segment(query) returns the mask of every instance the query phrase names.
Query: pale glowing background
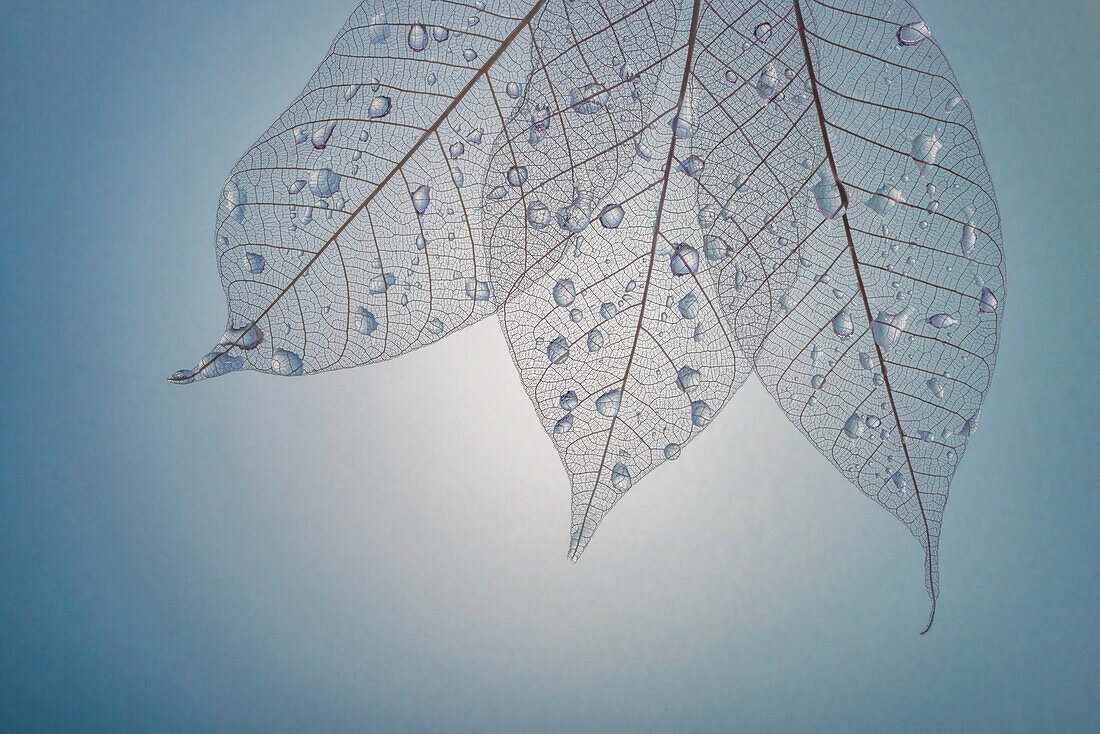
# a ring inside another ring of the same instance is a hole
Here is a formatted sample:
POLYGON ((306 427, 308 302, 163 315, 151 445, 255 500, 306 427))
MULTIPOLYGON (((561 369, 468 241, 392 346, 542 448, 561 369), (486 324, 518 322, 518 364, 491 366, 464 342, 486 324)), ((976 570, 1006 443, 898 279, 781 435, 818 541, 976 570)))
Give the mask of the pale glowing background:
POLYGON ((354 1, 161 2, 3 2, 0 18, 2 164, 0 467, 0 732, 204 732, 1099 731, 1100 619, 1097 448, 1097 135, 1100 16, 1094 0, 922 0, 919 5, 950 58, 974 108, 1004 218, 1010 285, 1001 359, 980 429, 956 477, 942 539, 942 597, 936 627, 919 638, 927 612, 919 546, 902 525, 850 487, 792 428, 753 380, 680 459, 649 476, 609 515, 580 565, 567 564, 569 483, 521 388, 494 320, 391 363, 301 380, 239 374, 182 389, 166 384, 165 375, 192 363, 220 335, 225 313, 211 245, 216 201, 226 171, 306 81, 354 1))

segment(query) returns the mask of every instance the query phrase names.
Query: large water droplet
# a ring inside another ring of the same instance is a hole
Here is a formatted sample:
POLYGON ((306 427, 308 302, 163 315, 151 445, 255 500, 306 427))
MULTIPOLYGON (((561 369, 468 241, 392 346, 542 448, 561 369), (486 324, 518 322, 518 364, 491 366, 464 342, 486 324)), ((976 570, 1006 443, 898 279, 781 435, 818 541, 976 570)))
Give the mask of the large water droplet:
POLYGON ((428 41, 428 33, 426 27, 421 23, 417 22, 410 27, 407 38, 407 42, 410 49, 415 52, 421 52, 426 48, 428 41))
POLYGON ((235 346, 245 350, 249 350, 253 349, 261 343, 263 339, 263 332, 257 325, 253 324, 249 326, 237 328, 228 327, 219 343, 219 346, 231 347, 235 346))
POLYGON ((923 20, 906 25, 901 26, 896 34, 898 42, 901 46, 912 46, 920 43, 930 37, 930 32, 925 22, 923 20))
POLYGON ((957 321, 954 317, 946 313, 939 313, 928 318, 928 323, 935 327, 940 329, 949 328, 955 325, 957 321))
POLYGON ((968 223, 964 225, 963 232, 960 241, 960 249, 963 254, 968 255, 972 252, 975 246, 977 237, 975 229, 973 225, 968 223))
POLYGON ((693 292, 689 292, 685 296, 681 298, 678 304, 678 308, 683 318, 692 319, 696 318, 699 309, 697 303, 697 298, 693 292))
POLYGON ((922 135, 915 137, 912 144, 911 157, 918 163, 918 167, 921 177, 927 177, 934 172, 936 157, 943 145, 935 135, 922 135))
POLYGON ((713 417, 713 409, 704 401, 698 400, 691 403, 691 409, 692 423, 697 427, 703 428, 707 426, 713 417))
POLYGON ((902 312, 891 314, 880 310, 872 325, 872 333, 875 341, 884 352, 890 350, 897 342, 906 328, 907 322, 913 311, 912 306, 907 306, 902 312))
POLYGON ((389 114, 392 104, 391 98, 384 95, 378 95, 373 98, 368 109, 368 117, 372 119, 376 119, 384 117, 389 114))
POLYGON ((705 168, 705 162, 699 155, 691 155, 681 163, 680 167, 682 171, 690 177, 695 178, 699 177, 703 172, 705 168))
POLYGON ((835 334, 842 339, 846 339, 852 335, 854 331, 854 324, 853 319, 849 311, 846 309, 837 314, 832 321, 832 326, 835 334))
POLYGON ((819 180, 811 189, 819 210, 827 219, 835 219, 843 216, 845 212, 844 199, 840 188, 830 170, 824 169, 818 172, 819 180))
POLYGON ((690 394, 698 388, 702 381, 702 376, 700 372, 689 366, 685 365, 678 370, 676 384, 679 389, 685 393, 690 394))
POLYGON ((551 216, 549 208, 543 202, 536 200, 527 206, 526 215, 528 223, 536 229, 544 229, 548 224, 551 216))
POLYGON ((613 229, 618 227, 622 221, 624 216, 624 210, 619 204, 612 204, 604 207, 599 217, 602 226, 613 229))
POLYGON ((605 338, 600 329, 596 328, 588 333, 587 342, 587 347, 589 352, 595 352, 600 350, 605 344, 605 338))
POLYGON ((579 400, 575 391, 571 390, 559 396, 559 404, 562 409, 569 411, 574 410, 579 404, 579 400))
POLYGON ((770 40, 772 29, 772 24, 765 22, 757 25, 754 29, 754 36, 759 43, 766 44, 770 40))
POLYGON ((465 281, 465 288, 466 294, 471 300, 478 301, 488 301, 490 296, 490 290, 487 282, 474 279, 475 278, 467 278, 465 281))
POLYGON ((574 282, 570 279, 559 279, 554 286, 552 290, 552 294, 556 304, 561 307, 569 307, 574 301, 576 293, 574 282))
POLYGON ((243 222, 245 218, 247 199, 247 193, 239 184, 235 179, 231 179, 226 182, 223 192, 226 208, 234 219, 239 222, 243 222))
POLYGON ((420 186, 411 192, 411 198, 415 211, 419 215, 424 213, 430 204, 430 186, 426 184, 420 186))
POLYGON ((699 256, 697 250, 693 247, 685 243, 681 243, 676 245, 670 256, 670 263, 671 271, 674 276, 683 276, 696 273, 698 269, 699 256))
POLYGON ((858 413, 853 413, 846 421, 844 427, 845 434, 850 438, 858 438, 865 432, 866 425, 861 417, 858 413))
POLYGON ((311 171, 309 178, 309 183, 310 191, 316 196, 322 199, 330 197, 338 191, 340 187, 341 179, 340 175, 329 168, 321 168, 311 171))
POLYGON ((374 313, 363 307, 359 307, 354 314, 354 326, 355 330, 364 335, 371 335, 378 327, 378 323, 374 313))
POLYGON ((666 459, 669 460, 675 460, 679 458, 681 454, 681 444, 673 442, 666 445, 663 452, 666 459))
POLYGON ((621 393, 619 389, 614 389, 600 396, 596 401, 596 407, 598 412, 605 417, 616 417, 619 411, 621 402, 621 393))
POLYGON ((271 363, 271 369, 276 375, 287 376, 298 375, 302 374, 303 368, 302 359, 298 354, 285 349, 280 348, 275 350, 271 363))
POLYGON ((333 132, 336 125, 336 121, 331 121, 326 124, 316 129, 311 136, 311 143, 315 149, 320 150, 325 148, 333 132))
POLYGON ((628 469, 621 461, 614 465, 611 475, 611 484, 614 489, 620 493, 625 492, 631 488, 632 480, 628 469))
POLYGON ((569 348, 568 341, 563 336, 559 336, 549 342, 547 349, 547 354, 549 361, 553 364, 562 364, 568 359, 569 353, 569 348))
POLYGON ((979 310, 982 313, 993 313, 997 309, 998 301, 992 290, 987 287, 983 287, 980 295, 979 310))
POLYGON ((506 181, 510 186, 517 187, 526 182, 528 175, 526 166, 513 166, 506 172, 506 181))
POLYGON ((871 210, 880 215, 885 215, 890 213, 898 203, 904 203, 905 201, 901 191, 896 187, 888 185, 884 185, 865 203, 871 210))
POLYGON ((573 89, 570 93, 570 105, 577 114, 586 115, 596 113, 605 107, 609 99, 609 95, 604 86, 596 81, 573 89))
POLYGON ((769 62, 766 67, 762 70, 756 82, 756 89, 760 97, 766 100, 770 100, 775 97, 778 92, 779 75, 773 62, 769 62))
POLYGON ((264 271, 266 264, 265 258, 261 254, 252 252, 246 252, 247 266, 252 274, 260 274, 264 271))

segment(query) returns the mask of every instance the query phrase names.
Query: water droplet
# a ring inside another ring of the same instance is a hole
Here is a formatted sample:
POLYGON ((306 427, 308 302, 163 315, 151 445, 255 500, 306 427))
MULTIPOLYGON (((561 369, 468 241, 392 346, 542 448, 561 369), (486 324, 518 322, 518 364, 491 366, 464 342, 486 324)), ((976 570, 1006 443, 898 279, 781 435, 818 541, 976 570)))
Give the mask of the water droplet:
POLYGON ((964 226, 962 235, 960 241, 960 250, 965 255, 969 255, 973 250, 975 246, 977 237, 975 229, 973 225, 968 223, 964 226))
POLYGON ((765 68, 761 71, 756 83, 756 88, 760 97, 766 100, 770 100, 775 97, 778 92, 779 75, 773 62, 769 62, 765 68))
POLYGON ((605 417, 616 417, 619 411, 621 402, 621 393, 619 389, 614 389, 600 396, 596 401, 596 407, 598 412, 605 417))
POLYGON ((898 203, 904 203, 905 201, 901 191, 894 186, 884 185, 866 202, 867 207, 876 213, 884 216, 890 213, 898 203))
POLYGON ((601 305, 600 312, 601 317, 605 320, 613 319, 617 313, 617 308, 615 304, 611 302, 606 302, 601 305))
POLYGON ((445 326, 440 318, 432 318, 427 322, 426 327, 428 332, 434 335, 437 335, 443 333, 445 326))
POLYGON ((912 46, 920 43, 930 37, 931 33, 923 20, 906 25, 900 27, 896 35, 898 42, 901 46, 912 46))
POLYGON ((825 376, 821 374, 816 374, 811 377, 810 383, 811 387, 815 390, 820 389, 824 385, 825 381, 825 376))
POLYGON ((490 291, 488 283, 484 281, 477 280, 473 278, 467 278, 465 281, 465 288, 466 294, 471 300, 478 301, 488 301, 490 296, 490 291))
POLYGON ((861 417, 857 413, 853 413, 846 421, 844 427, 845 434, 850 438, 855 439, 860 437, 866 429, 866 425, 861 417))
POLYGON ((311 171, 309 178, 309 183, 310 191, 316 196, 323 199, 330 197, 338 191, 340 187, 341 177, 329 168, 320 168, 311 171))
POLYGON ((690 394, 698 388, 702 381, 702 376, 699 371, 685 365, 678 370, 676 384, 679 389, 685 393, 690 394))
POLYGON ((705 235, 703 239, 704 251, 707 259, 712 261, 719 260, 726 257, 731 253, 731 249, 724 239, 716 235, 705 235))
POLYGON ((685 243, 680 243, 675 246, 674 250, 670 256, 670 265, 673 276, 683 276, 696 273, 698 269, 698 264, 699 258, 697 250, 693 247, 685 243))
POLYGON ((705 162, 699 155, 693 155, 682 161, 680 168, 688 177, 697 178, 702 174, 705 168, 705 162))
POLYGON ((707 426, 713 417, 713 409, 704 401, 698 400, 691 403, 691 409, 692 423, 697 427, 703 428, 707 426))
POLYGON ((588 216, 589 212, 581 205, 579 196, 572 204, 560 209, 557 214, 557 221, 560 227, 570 232, 577 233, 583 231, 587 226, 589 222, 588 216))
POLYGON ((619 204, 612 204, 604 207, 599 216, 599 219, 603 227, 613 229, 618 227, 622 221, 624 216, 624 210, 619 204))
POLYGON ((983 287, 980 296, 979 311, 982 313, 994 313, 998 304, 998 300, 991 290, 987 287, 983 287))
POLYGON ((922 135, 915 137, 912 144, 911 157, 918 163, 918 167, 921 177, 928 177, 935 169, 935 161, 938 154, 943 145, 935 135, 922 135))
POLYGON ((426 184, 420 186, 411 192, 411 198, 414 208, 418 215, 423 214, 429 206, 430 200, 430 186, 426 184))
POLYGON ((569 306, 574 302, 576 293, 574 282, 570 279, 559 279, 551 291, 555 302, 558 306, 563 307, 569 306))
POLYGON ((946 313, 939 313, 928 318, 927 322, 938 329, 949 328, 955 325, 957 321, 954 317, 946 313))
POLYGON ((445 42, 449 37, 450 31, 446 27, 437 26, 433 28, 432 34, 434 39, 438 42, 445 42))
POLYGON ((569 353, 569 348, 568 341, 563 336, 558 336, 550 342, 547 348, 547 354, 549 361, 553 364, 562 364, 568 359, 569 353))
POLYGON ((506 84, 505 91, 508 96, 513 99, 517 99, 521 93, 521 85, 517 82, 511 81, 506 84))
POLYGON ((573 89, 570 93, 570 105, 577 114, 586 115, 598 112, 605 107, 609 99, 609 95, 604 86, 596 81, 573 89))
POLYGON ((854 324, 853 319, 849 311, 846 309, 837 314, 832 321, 832 326, 835 334, 842 339, 846 339, 854 333, 854 324))
POLYGON ((389 288, 395 284, 395 275, 392 273, 385 273, 374 276, 369 282, 368 287, 369 291, 376 294, 385 293, 389 288))
POLYGON ((302 375, 303 367, 302 359, 298 354, 285 349, 280 348, 275 350, 271 362, 271 369, 275 374, 284 376, 302 375))
POLYGON ((589 332, 587 339, 587 347, 589 352, 595 352, 601 349, 605 343, 605 338, 602 332, 597 328, 589 332))
POLYGON ((496 186, 489 191, 486 196, 486 199, 492 201, 498 200, 504 198, 507 194, 507 190, 502 186, 496 186))
POLYGON ((683 318, 692 319, 696 318, 698 311, 697 298, 693 292, 689 292, 685 296, 681 298, 678 304, 678 308, 683 318))
POLYGON ((811 188, 819 210, 827 219, 835 219, 843 216, 846 210, 841 190, 830 170, 823 169, 818 173, 819 179, 811 188))
POLYGON ((223 192, 226 208, 234 219, 239 222, 243 222, 245 218, 247 199, 246 191, 241 187, 235 179, 231 179, 226 182, 223 192))
POLYGON ((572 413, 568 413, 555 423, 553 430, 554 434, 564 434, 569 432, 573 429, 574 417, 572 413))
POLYGON ((936 398, 942 399, 944 396, 944 388, 937 378, 934 377, 926 381, 926 385, 936 398))
POLYGON ((630 489, 632 482, 630 474, 626 466, 621 461, 614 465, 611 475, 611 484, 614 489, 620 493, 625 492, 630 489))
POLYGON ((907 322, 913 311, 912 306, 908 306, 902 311, 895 314, 890 314, 884 311, 880 311, 872 324, 872 333, 875 341, 883 351, 888 351, 895 345, 906 328, 907 322))
POLYGON ((249 326, 237 328, 228 327, 219 343, 219 346, 230 347, 236 346, 244 350, 249 350, 253 349, 261 343, 264 335, 262 330, 257 325, 253 324, 249 326))
POLYGON ((675 460, 679 458, 681 454, 681 444, 673 442, 666 445, 664 449, 664 455, 667 460, 675 460))
POLYGON ((506 180, 509 185, 515 187, 521 186, 526 181, 528 176, 526 166, 513 166, 506 172, 506 180))
POLYGON ((377 329, 378 325, 377 319, 372 312, 363 307, 359 307, 354 315, 354 326, 355 330, 364 335, 370 335, 377 329))
POLYGON ((421 23, 417 22, 412 25, 408 31, 407 42, 410 49, 415 52, 421 52, 426 48, 428 41, 428 33, 426 27, 421 23))
POLYGON ((892 480, 900 494, 904 494, 906 491, 908 480, 906 476, 900 471, 893 473, 892 480))
POLYGON ((953 96, 946 102, 944 108, 945 112, 950 113, 954 111, 963 101, 963 98, 960 96, 953 96))
POLYGON ((349 101, 354 98, 357 94, 362 85, 359 84, 355 84, 347 87, 343 94, 345 101, 349 101))
POLYGON ((535 200, 527 206, 526 214, 528 223, 536 229, 543 229, 548 225, 550 218, 550 210, 543 202, 535 200))
POLYGON ((314 148, 318 150, 324 149, 333 132, 336 125, 336 121, 332 121, 316 129, 311 136, 311 142, 314 148))
POLYGON ((248 268, 252 274, 260 274, 264 271, 266 263, 265 258, 260 254, 252 252, 246 252, 246 259, 248 268))
POLYGON ((474 61, 478 56, 477 52, 474 49, 470 48, 463 49, 463 57, 467 62, 474 61))
POLYGON ((384 117, 389 114, 391 107, 391 98, 383 95, 373 97, 368 109, 368 117, 372 119, 376 119, 384 117))
POLYGON ((770 40, 772 28, 772 24, 765 22, 757 25, 754 29, 754 35, 757 41, 765 45, 770 40))
POLYGON ((574 391, 570 390, 559 397, 559 404, 561 408, 568 411, 572 411, 579 405, 579 401, 578 397, 574 391))
POLYGON ((288 186, 288 192, 290 195, 294 195, 298 193, 307 185, 307 181, 303 179, 298 179, 288 186))

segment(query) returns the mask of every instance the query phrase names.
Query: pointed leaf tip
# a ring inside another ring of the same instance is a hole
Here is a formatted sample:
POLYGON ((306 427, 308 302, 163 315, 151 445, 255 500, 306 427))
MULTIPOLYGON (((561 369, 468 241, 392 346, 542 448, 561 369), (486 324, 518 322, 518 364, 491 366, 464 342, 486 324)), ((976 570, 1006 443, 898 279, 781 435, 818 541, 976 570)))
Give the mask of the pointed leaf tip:
POLYGON ((189 384, 197 379, 194 370, 182 369, 173 373, 167 377, 169 383, 182 385, 189 384))

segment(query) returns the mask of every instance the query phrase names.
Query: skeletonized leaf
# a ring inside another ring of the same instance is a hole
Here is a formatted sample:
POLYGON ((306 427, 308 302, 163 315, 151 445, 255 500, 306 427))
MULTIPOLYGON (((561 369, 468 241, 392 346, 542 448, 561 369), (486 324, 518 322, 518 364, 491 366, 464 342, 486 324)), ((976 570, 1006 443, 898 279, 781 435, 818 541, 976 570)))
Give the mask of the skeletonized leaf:
POLYGON ((480 233, 480 191, 493 138, 514 106, 529 71, 530 24, 540 4, 497 0, 489 11, 479 2, 389 1, 362 3, 352 14, 306 88, 232 169, 219 202, 216 241, 219 267, 229 306, 228 328, 220 341, 193 369, 176 372, 170 379, 181 383, 245 368, 289 376, 382 361, 432 342, 493 312, 480 233))
POLYGON ((726 29, 715 26, 695 72, 712 95, 700 123, 710 130, 726 130, 741 141, 734 155, 708 160, 701 187, 720 191, 723 182, 738 181, 738 190, 717 197, 740 215, 737 227, 718 223, 747 244, 718 274, 723 301, 732 304, 734 331, 764 383, 791 421, 859 488, 906 524, 925 549, 926 582, 934 616, 938 585, 938 538, 950 480, 976 424, 995 361, 1004 278, 997 209, 970 112, 947 62, 924 22, 907 3, 888 0, 789 1, 760 6, 726 29))
POLYGON ((542 110, 532 121, 521 115, 509 122, 507 141, 494 161, 495 171, 520 161, 527 169, 526 184, 503 199, 490 239, 493 286, 501 301, 499 315, 523 382, 572 479, 572 559, 577 560, 610 507, 646 474, 667 459, 679 458, 682 447, 701 432, 748 375, 748 365, 738 356, 707 271, 727 256, 725 243, 703 232, 700 222, 691 126, 698 91, 690 74, 701 5, 657 0, 645 3, 575 2, 548 7, 532 37, 539 70, 527 88, 532 110, 542 110), (544 125, 546 136, 530 134, 534 124, 544 125))

